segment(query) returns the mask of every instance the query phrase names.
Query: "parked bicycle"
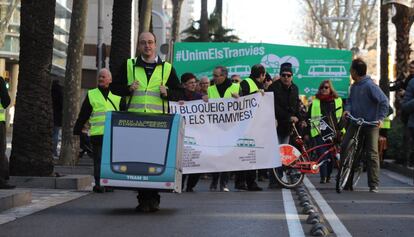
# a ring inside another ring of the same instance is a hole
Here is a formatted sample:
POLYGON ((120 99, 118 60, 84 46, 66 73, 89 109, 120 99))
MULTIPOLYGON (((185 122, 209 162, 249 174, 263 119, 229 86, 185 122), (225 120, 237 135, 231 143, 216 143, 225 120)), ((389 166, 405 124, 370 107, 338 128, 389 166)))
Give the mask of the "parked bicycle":
POLYGON ((321 138, 326 143, 314 146, 310 148, 306 147, 305 142, 299 133, 294 123, 292 124, 293 130, 294 141, 299 150, 293 146, 288 144, 281 144, 279 147, 282 163, 282 167, 273 168, 273 174, 279 184, 286 188, 293 188, 300 184, 303 181, 305 174, 319 174, 319 168, 323 163, 328 162, 329 157, 334 157, 338 166, 339 158, 339 144, 336 138, 336 131, 325 122, 323 118, 316 120, 311 118, 309 121, 311 125, 316 127, 319 134, 321 135, 320 128, 332 130, 321 138), (321 148, 325 148, 325 152, 319 155, 315 152, 321 148))
POLYGON ((378 126, 378 121, 366 121, 362 118, 356 118, 349 114, 347 116, 351 123, 354 123, 357 127, 355 132, 349 142, 346 148, 346 153, 345 157, 342 157, 336 180, 336 190, 339 194, 348 184, 350 189, 353 189, 353 185, 354 187, 358 181, 363 170, 362 163, 363 162, 362 155, 362 141, 360 136, 360 132, 363 126, 378 126), (348 179, 351 178, 352 180, 348 179))

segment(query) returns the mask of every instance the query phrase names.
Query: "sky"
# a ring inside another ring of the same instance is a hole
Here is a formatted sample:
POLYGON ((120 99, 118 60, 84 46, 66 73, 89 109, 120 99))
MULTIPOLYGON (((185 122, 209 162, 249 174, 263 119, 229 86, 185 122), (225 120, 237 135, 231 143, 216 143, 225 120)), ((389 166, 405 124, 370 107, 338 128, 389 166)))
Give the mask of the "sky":
MULTIPOLYGON (((235 29, 233 33, 241 38, 241 42, 260 43, 258 42, 290 45, 306 45, 302 38, 302 28, 304 17, 304 1, 296 0, 223 0, 223 23, 225 27, 235 29)), ((194 19, 198 20, 200 17, 201 0, 194 0, 194 19)), ((208 0, 209 15, 213 10, 215 5, 215 0, 208 0)))

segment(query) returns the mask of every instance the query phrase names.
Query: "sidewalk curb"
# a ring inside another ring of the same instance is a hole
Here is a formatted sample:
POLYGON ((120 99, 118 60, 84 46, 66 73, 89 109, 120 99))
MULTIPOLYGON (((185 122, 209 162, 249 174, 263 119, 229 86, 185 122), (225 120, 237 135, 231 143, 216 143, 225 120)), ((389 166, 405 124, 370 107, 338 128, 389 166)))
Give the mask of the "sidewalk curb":
POLYGON ((46 177, 24 176, 11 176, 9 183, 18 187, 31 188, 36 188, 59 189, 67 189, 84 190, 91 186, 92 180, 92 175, 65 175, 61 177, 46 177))
POLYGON ((0 190, 0 212, 12 208, 25 205, 30 204, 32 200, 32 195, 31 191, 25 190, 0 190))
POLYGON ((399 164, 396 164, 394 160, 384 160, 383 167, 384 168, 389 170, 400 174, 406 176, 410 178, 414 177, 414 169, 409 167, 404 166, 399 164))

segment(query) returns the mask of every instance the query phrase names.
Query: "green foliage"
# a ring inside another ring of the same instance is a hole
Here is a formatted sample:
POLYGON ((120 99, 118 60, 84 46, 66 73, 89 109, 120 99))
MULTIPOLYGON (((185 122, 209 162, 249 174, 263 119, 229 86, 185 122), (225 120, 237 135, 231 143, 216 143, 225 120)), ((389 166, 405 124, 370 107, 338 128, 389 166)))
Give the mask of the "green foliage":
MULTIPOLYGON (((209 29, 209 42, 237 42, 241 39, 237 36, 230 33, 234 30, 232 29, 224 28, 220 23, 218 14, 212 13, 208 21, 209 29)), ((187 37, 181 41, 186 42, 201 42, 200 20, 196 21, 193 20, 191 26, 183 31, 181 34, 187 35, 187 37)))
POLYGON ((388 138, 387 136, 388 144, 388 148, 386 153, 389 158, 395 159, 397 163, 404 164, 408 156, 407 151, 410 149, 404 147, 403 141, 408 140, 406 136, 403 134, 406 134, 406 130, 402 122, 398 118, 393 120, 392 119, 392 124, 391 128, 388 132, 388 138))

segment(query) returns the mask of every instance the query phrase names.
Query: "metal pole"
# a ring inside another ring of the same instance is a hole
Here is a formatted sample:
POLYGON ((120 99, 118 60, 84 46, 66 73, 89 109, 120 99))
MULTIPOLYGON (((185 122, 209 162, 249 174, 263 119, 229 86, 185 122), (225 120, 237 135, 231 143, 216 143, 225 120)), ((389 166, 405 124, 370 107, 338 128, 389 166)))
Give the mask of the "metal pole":
POLYGON ((104 4, 103 0, 98 0, 98 30, 97 41, 98 57, 97 70, 97 74, 102 68, 102 57, 103 57, 102 53, 103 35, 103 20, 104 4))

